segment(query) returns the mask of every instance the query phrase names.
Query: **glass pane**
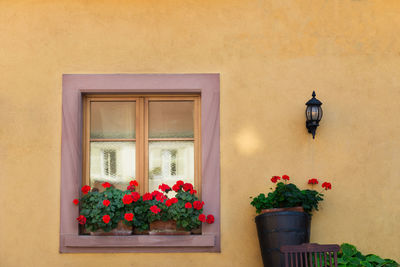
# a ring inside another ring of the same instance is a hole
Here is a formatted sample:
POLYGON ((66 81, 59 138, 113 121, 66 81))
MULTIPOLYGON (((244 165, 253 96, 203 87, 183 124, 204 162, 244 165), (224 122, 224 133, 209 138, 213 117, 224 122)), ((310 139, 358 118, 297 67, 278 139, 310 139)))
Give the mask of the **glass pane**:
POLYGON ((90 147, 90 186, 102 190, 101 184, 104 182, 108 182, 112 184, 116 187, 125 190, 130 181, 134 179, 135 175, 135 142, 91 142, 90 147))
POLYGON ((160 184, 165 183, 172 187, 178 180, 182 180, 194 184, 194 141, 154 141, 149 143, 149 191, 151 192, 157 189, 160 184))
POLYGON ((149 138, 190 138, 194 137, 194 124, 193 120, 194 108, 194 101, 171 101, 165 102, 150 101, 149 104, 149 138))
POLYGON ((99 139, 111 139, 115 138, 122 139, 131 139, 135 138, 136 109, 135 102, 91 102, 91 117, 90 121, 91 123, 91 127, 90 138, 99 139))

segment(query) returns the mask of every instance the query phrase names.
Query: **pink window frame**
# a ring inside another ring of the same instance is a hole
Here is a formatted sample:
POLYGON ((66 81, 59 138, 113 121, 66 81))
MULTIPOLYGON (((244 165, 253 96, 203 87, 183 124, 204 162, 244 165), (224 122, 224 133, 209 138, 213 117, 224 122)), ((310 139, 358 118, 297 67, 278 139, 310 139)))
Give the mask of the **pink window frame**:
POLYGON ((64 74, 63 79, 62 104, 62 129, 61 162, 60 247, 60 253, 125 252, 220 252, 220 115, 219 111, 220 95, 220 81, 219 74, 64 74), (210 225, 203 225, 201 235, 178 236, 162 236, 136 235, 123 237, 119 236, 79 236, 77 219, 79 212, 78 207, 72 204, 73 199, 79 197, 82 180, 82 101, 83 95, 88 93, 201 93, 201 131, 202 171, 202 198, 207 204, 205 208, 205 214, 215 214, 215 223, 210 225))

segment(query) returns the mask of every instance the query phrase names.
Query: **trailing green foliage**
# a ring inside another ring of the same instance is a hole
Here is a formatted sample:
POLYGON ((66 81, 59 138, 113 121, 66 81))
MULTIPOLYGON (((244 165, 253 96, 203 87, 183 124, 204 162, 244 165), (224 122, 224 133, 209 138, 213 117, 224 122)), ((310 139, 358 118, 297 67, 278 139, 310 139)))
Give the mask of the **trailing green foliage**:
POLYGON ((344 242, 341 246, 341 250, 338 254, 338 267, 397 267, 400 265, 396 261, 389 259, 383 259, 376 255, 372 254, 364 255, 356 249, 356 247, 352 245, 344 242))
POLYGON ((271 192, 266 196, 262 193, 258 196, 253 198, 251 205, 255 207, 258 214, 264 209, 280 208, 284 208, 302 206, 305 212, 309 214, 314 210, 318 210, 318 203, 323 200, 323 194, 313 190, 305 189, 307 190, 301 190, 295 185, 291 183, 287 184, 282 182, 278 182, 276 186, 275 190, 271 192))

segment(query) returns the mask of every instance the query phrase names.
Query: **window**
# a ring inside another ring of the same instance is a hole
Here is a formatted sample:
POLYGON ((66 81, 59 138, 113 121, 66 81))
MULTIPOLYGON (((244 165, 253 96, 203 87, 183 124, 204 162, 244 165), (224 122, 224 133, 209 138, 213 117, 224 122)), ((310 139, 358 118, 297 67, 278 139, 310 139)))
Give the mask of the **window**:
POLYGON ((154 94, 150 95, 132 94, 108 95, 85 94, 83 100, 83 184, 88 184, 93 188, 102 189, 101 184, 105 182, 111 183, 124 191, 131 180, 136 179, 139 183, 139 192, 142 194, 156 190, 161 183, 172 185, 178 180, 194 184, 197 191, 201 192, 200 158, 201 154, 200 141, 200 94, 168 95, 154 94))
POLYGON ((124 74, 102 75, 73 75, 63 75, 63 102, 61 176, 60 252, 220 252, 220 197, 219 124, 219 74, 168 74, 140 75, 124 74), (79 212, 77 207, 70 202, 79 195, 81 184, 88 181, 94 185, 105 180, 115 183, 119 183, 121 187, 134 177, 141 179, 141 191, 150 191, 162 182, 170 183, 180 178, 186 178, 195 183, 196 188, 201 189, 200 196, 206 203, 205 212, 215 214, 216 219, 214 224, 202 226, 202 235, 176 236, 134 236, 118 237, 80 236, 76 218, 79 212))

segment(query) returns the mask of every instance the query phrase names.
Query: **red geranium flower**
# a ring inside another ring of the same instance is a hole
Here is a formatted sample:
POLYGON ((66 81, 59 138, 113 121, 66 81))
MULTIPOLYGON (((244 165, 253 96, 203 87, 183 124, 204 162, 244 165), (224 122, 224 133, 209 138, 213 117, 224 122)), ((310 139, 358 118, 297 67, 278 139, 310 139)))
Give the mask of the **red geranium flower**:
POLYGON ((157 201, 164 202, 165 198, 166 199, 168 198, 164 195, 160 193, 160 194, 157 195, 156 198, 157 201))
POLYGON ((130 181, 129 185, 130 184, 132 186, 138 187, 137 186, 139 185, 137 181, 136 180, 130 181))
POLYGON ((155 214, 157 214, 162 210, 159 208, 155 205, 154 205, 150 207, 150 211, 154 213, 155 214))
POLYGON ((86 222, 86 217, 82 215, 81 215, 77 218, 76 219, 78 220, 79 224, 84 225, 86 222))
POLYGON ((132 195, 130 195, 126 194, 126 196, 125 194, 122 200, 124 204, 131 204, 133 200, 132 195))
POLYGON ((102 183, 102 185, 104 188, 108 188, 111 187, 111 184, 107 182, 103 182, 105 183, 102 183))
POLYGON ((125 220, 130 221, 132 221, 134 216, 133 213, 126 213, 124 216, 125 220))
POLYGON ((181 186, 177 184, 176 184, 171 188, 176 192, 178 192, 179 191, 181 186))
POLYGON ((166 190, 171 190, 171 189, 168 185, 164 184, 160 184, 158 188, 164 192, 168 191, 166 190))
POLYGON ((150 200, 152 200, 153 199, 152 194, 148 193, 145 193, 142 198, 143 198, 143 201, 150 200))
POLYGON ((204 202, 196 201, 193 202, 193 207, 198 210, 202 209, 202 208, 204 204, 204 202))
POLYGON ((137 192, 132 192, 131 195, 134 202, 137 202, 140 198, 140 194, 137 192))
POLYGON ((183 186, 183 189, 186 193, 188 191, 193 190, 193 185, 189 183, 185 183, 183 186))
POLYGON ((284 180, 289 180, 289 176, 287 175, 283 175, 282 178, 284 180))
POLYGON ((181 186, 185 185, 183 184, 185 183, 181 180, 178 180, 176 183, 176 185, 181 186))
POLYGON ((207 216, 207 220, 205 221, 209 224, 212 224, 214 221, 214 216, 210 214, 210 215, 207 216))
POLYGON ((74 199, 73 202, 76 206, 77 205, 79 204, 79 200, 78 199, 74 199))
POLYGON ((155 197, 159 195, 159 194, 163 194, 162 193, 156 190, 155 190, 151 193, 152 197, 155 197))
POLYGON ((108 215, 104 215, 102 218, 103 222, 107 224, 108 224, 110 220, 110 216, 108 215))
POLYGON ((172 201, 173 205, 174 204, 178 202, 178 199, 174 197, 174 198, 169 199, 172 201))
POLYGON ((200 220, 198 221, 205 222, 206 220, 206 216, 204 214, 200 214, 198 218, 200 220))
POLYGON ((171 200, 172 199, 168 199, 165 203, 166 206, 169 207, 173 204, 171 200))
POLYGON ((331 183, 327 182, 324 182, 322 185, 323 189, 324 187, 326 191, 327 190, 331 189, 331 183))
POLYGON ((188 208, 192 208, 192 204, 189 202, 188 201, 185 205, 185 208, 190 209, 188 208))
POLYGON ((275 183, 279 180, 280 180, 280 177, 278 176, 273 176, 271 179, 272 182, 275 183))
POLYGON ((193 189, 190 189, 190 194, 192 194, 192 195, 197 193, 197 191, 193 189))
POLYGON ((87 185, 86 185, 84 186, 83 186, 81 190, 83 193, 83 194, 87 194, 91 189, 91 187, 87 185))
POLYGON ((109 206, 110 202, 110 201, 106 199, 107 200, 103 200, 103 205, 107 207, 109 206))
POLYGON ((318 180, 314 178, 310 179, 309 178, 308 184, 313 184, 311 185, 315 184, 318 184, 318 180))

